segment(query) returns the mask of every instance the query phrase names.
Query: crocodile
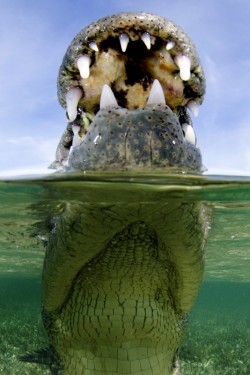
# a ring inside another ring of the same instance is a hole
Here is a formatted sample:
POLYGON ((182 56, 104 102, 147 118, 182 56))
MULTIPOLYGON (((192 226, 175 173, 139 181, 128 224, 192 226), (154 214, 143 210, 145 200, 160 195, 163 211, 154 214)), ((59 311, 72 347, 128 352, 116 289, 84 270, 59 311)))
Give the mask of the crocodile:
MULTIPOLYGON (((203 203, 175 199, 169 195, 162 203, 132 198, 125 200, 94 200, 90 203, 68 201, 60 215, 53 217, 43 268, 42 293, 42 317, 49 341, 48 347, 22 356, 20 360, 40 363, 48 366, 53 374, 80 375, 180 375, 178 351, 186 332, 189 312, 199 291, 204 271, 204 251, 208 230, 209 212, 203 203)), ((195 46, 182 29, 170 20, 154 14, 128 12, 105 17, 89 25, 78 33, 65 53, 58 77, 58 97, 61 104, 66 110, 68 124, 61 138, 56 153, 56 159, 50 167, 67 172, 90 173, 147 173, 152 172, 201 173, 203 169, 201 154, 191 120, 190 111, 196 116, 205 93, 205 77, 195 46)))

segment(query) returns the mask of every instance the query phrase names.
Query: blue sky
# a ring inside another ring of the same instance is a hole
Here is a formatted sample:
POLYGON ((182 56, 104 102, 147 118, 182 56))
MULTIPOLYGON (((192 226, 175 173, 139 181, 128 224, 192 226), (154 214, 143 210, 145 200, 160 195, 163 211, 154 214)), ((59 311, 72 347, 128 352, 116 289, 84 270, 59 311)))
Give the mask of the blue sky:
POLYGON ((148 11, 162 15, 176 22, 186 31, 196 44, 207 77, 207 93, 204 103, 201 107, 199 117, 194 119, 194 125, 203 157, 204 164, 209 168, 242 170, 250 173, 250 46, 249 42, 250 28, 250 0, 177 0, 173 1, 163 0, 124 1, 110 0, 53 0, 1 0, 0 29, 0 171, 22 169, 26 167, 43 168, 53 161, 55 149, 66 124, 65 111, 58 105, 56 90, 56 82, 58 70, 67 47, 77 32, 93 21, 103 16, 122 11, 148 11))

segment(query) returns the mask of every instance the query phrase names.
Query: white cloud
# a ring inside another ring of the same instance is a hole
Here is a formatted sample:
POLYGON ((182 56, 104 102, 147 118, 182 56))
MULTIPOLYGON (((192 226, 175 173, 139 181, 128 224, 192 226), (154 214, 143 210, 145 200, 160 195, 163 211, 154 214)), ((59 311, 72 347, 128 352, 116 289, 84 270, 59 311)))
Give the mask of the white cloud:
POLYGON ((55 152, 58 142, 58 138, 49 139, 45 137, 37 137, 25 136, 23 137, 6 139, 1 148, 0 155, 0 170, 4 171, 15 168, 17 166, 23 168, 27 166, 34 166, 38 164, 42 164, 44 166, 49 166, 54 160, 55 156, 55 152))

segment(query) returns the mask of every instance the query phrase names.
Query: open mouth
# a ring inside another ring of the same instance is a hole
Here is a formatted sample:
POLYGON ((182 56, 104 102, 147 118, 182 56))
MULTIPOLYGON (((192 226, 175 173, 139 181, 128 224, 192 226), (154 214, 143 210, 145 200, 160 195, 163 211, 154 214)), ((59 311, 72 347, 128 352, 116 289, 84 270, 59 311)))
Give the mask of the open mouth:
MULTIPOLYGON (((77 125, 78 135, 83 138, 98 111, 107 106, 119 106, 131 110, 143 108, 149 104, 166 104, 177 117, 185 135, 189 134, 191 143, 195 143, 195 136, 192 129, 192 124, 187 108, 196 116, 205 92, 205 78, 195 47, 187 35, 177 26, 172 22, 162 17, 146 13, 121 13, 108 17, 102 18, 84 29, 74 38, 65 55, 58 75, 58 97, 62 106, 66 108, 68 120, 72 126, 77 125)), ((64 142, 65 147, 71 148, 74 134, 69 126, 67 144, 64 142)))

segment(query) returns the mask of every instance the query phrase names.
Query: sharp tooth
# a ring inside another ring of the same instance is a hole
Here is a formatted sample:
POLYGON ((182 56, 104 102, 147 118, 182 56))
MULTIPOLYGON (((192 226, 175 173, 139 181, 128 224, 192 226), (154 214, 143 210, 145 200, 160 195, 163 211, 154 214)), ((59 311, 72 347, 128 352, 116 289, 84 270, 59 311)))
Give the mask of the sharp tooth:
POLYGON ((80 126, 74 125, 72 126, 72 130, 74 134, 72 145, 72 149, 73 148, 77 146, 81 143, 82 143, 83 140, 79 134, 80 128, 80 126))
POLYGON ((150 104, 166 104, 164 93, 161 85, 159 81, 160 80, 155 79, 152 85, 149 95, 147 103, 147 105, 150 104))
POLYGON ((83 91, 78 87, 72 87, 66 94, 66 101, 67 111, 68 117, 70 122, 74 121, 77 115, 77 107, 78 103, 81 98, 83 94, 83 91))
POLYGON ((123 33, 119 35, 119 39, 121 47, 121 49, 123 52, 127 52, 126 51, 129 41, 129 36, 125 33, 123 33))
POLYGON ((185 139, 190 143, 195 146, 196 144, 196 136, 192 126, 188 124, 184 123, 183 125, 182 123, 182 127, 184 134, 185 139))
POLYGON ((102 109, 108 106, 118 106, 118 104, 114 94, 111 88, 106 84, 104 84, 103 87, 100 99, 100 109, 102 109))
POLYGON ((90 48, 95 51, 98 52, 99 50, 98 46, 97 46, 96 42, 90 42, 89 44, 89 48, 90 48))
POLYGON ((191 62, 189 57, 184 55, 178 55, 180 56, 176 56, 175 61, 176 65, 179 67, 180 71, 180 76, 182 80, 187 81, 190 79, 190 74, 191 62))
POLYGON ((144 32, 141 36, 142 41, 144 42, 148 50, 152 49, 151 48, 151 41, 150 34, 148 32, 144 32))
POLYGON ((175 46, 175 42, 173 41, 168 41, 166 45, 166 50, 170 50, 175 46))
POLYGON ((199 112, 199 104, 194 100, 190 100, 187 104, 187 108, 192 112, 195 117, 197 117, 199 112))
POLYGON ((89 70, 90 62, 90 57, 87 55, 82 55, 84 56, 80 56, 77 60, 77 66, 80 72, 81 77, 84 79, 88 78, 90 73, 90 68, 89 70))

